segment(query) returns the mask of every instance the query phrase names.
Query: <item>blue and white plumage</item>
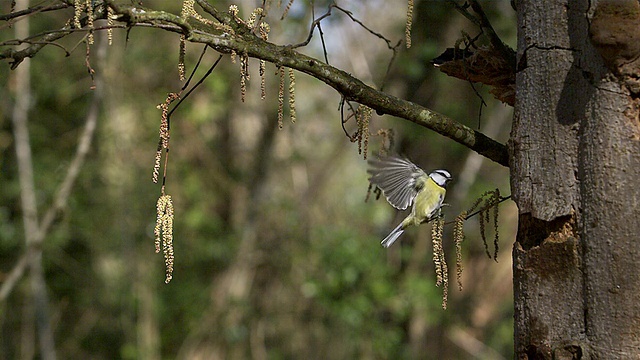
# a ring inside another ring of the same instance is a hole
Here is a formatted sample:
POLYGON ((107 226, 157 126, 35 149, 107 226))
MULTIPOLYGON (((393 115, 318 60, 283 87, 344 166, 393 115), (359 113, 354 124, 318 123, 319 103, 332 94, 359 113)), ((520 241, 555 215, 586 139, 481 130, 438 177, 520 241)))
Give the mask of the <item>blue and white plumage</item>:
POLYGON ((379 159, 370 160, 370 168, 368 172, 371 176, 369 181, 381 189, 388 202, 397 209, 404 210, 413 205, 411 213, 381 242, 386 249, 396 241, 408 226, 417 225, 432 220, 437 214, 443 203, 446 192, 446 185, 452 178, 449 172, 445 170, 436 170, 427 175, 424 171, 407 159, 392 156, 379 159))

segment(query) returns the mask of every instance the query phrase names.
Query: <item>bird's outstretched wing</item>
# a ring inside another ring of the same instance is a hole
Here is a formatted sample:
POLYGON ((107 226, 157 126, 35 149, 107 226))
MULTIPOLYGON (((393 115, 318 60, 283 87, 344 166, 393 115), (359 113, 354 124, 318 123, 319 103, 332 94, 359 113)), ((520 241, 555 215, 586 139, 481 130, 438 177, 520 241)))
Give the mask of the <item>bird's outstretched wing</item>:
POLYGON ((370 168, 368 172, 371 176, 368 180, 382 190, 389 203, 396 208, 400 210, 404 210, 411 206, 418 192, 424 185, 424 179, 428 176, 424 171, 407 159, 396 157, 386 157, 379 159, 374 159, 369 161, 370 168))

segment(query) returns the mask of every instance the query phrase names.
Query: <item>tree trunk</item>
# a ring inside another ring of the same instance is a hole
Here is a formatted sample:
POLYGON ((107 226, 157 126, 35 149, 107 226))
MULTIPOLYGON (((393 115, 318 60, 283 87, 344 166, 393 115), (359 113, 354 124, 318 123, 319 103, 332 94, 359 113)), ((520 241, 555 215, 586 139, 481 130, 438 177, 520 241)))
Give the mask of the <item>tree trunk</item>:
POLYGON ((517 2, 518 22, 518 71, 516 80, 517 96, 510 147, 511 157, 512 195, 520 209, 520 222, 514 250, 515 344, 516 359, 637 358, 640 354, 640 335, 635 331, 640 325, 640 271, 640 246, 635 235, 640 233, 640 192, 635 185, 640 177, 640 133, 638 119, 638 96, 615 68, 605 69, 603 59, 589 40, 589 20, 594 12, 587 0, 549 2, 523 0, 517 2))

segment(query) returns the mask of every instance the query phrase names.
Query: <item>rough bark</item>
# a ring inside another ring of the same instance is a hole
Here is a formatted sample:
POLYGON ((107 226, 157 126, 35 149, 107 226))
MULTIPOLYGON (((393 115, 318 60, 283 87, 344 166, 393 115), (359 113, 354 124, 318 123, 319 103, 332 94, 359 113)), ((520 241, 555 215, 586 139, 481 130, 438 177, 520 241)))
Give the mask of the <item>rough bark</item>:
POLYGON ((585 288, 585 308, 586 334, 594 358, 640 358, 640 335, 637 330, 640 326, 640 272, 638 235, 640 231, 640 192, 637 185, 640 178, 640 133, 639 110, 640 46, 640 6, 636 0, 598 1, 590 33, 591 39, 608 70, 595 79, 593 96, 586 109, 580 135, 579 160, 579 174, 581 181, 581 201, 582 215, 580 231, 584 240, 585 288))
POLYGON ((636 358, 640 357, 640 283, 640 245, 637 240, 640 229, 640 193, 637 185, 640 178, 640 144, 638 136, 638 101, 622 93, 619 85, 604 80, 601 85, 609 88, 599 88, 595 95, 600 101, 591 103, 583 126, 580 150, 580 165, 582 218, 580 228, 584 244, 585 284, 585 309, 586 333, 595 358, 636 358))
POLYGON ((640 162, 637 95, 629 91, 629 82, 605 67, 602 58, 589 40, 589 19, 593 12, 589 1, 546 2, 524 0, 517 3, 518 21, 518 71, 516 79, 517 97, 510 149, 511 157, 512 193, 520 211, 519 231, 513 253, 515 304, 515 352, 518 359, 582 359, 635 358, 640 356, 640 338, 634 331, 640 324, 640 281, 638 260, 640 246, 634 236, 640 229, 639 191, 635 185, 640 176, 640 162))

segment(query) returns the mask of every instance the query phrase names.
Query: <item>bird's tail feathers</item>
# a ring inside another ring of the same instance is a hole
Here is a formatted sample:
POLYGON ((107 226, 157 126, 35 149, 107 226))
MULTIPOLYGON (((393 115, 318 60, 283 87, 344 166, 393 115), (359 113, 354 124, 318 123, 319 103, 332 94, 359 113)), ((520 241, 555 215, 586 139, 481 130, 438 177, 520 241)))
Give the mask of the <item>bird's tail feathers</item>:
POLYGON ((402 223, 401 223, 394 229, 393 229, 389 235, 383 239, 381 243, 383 247, 388 248, 404 233, 404 229, 402 229, 402 223))

